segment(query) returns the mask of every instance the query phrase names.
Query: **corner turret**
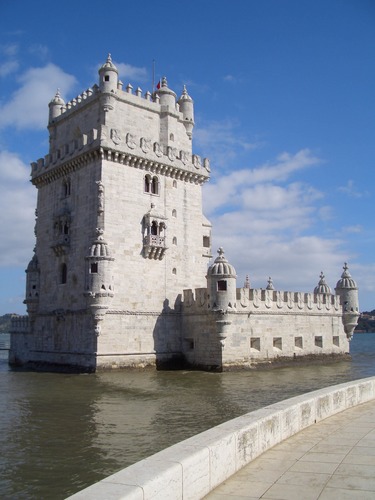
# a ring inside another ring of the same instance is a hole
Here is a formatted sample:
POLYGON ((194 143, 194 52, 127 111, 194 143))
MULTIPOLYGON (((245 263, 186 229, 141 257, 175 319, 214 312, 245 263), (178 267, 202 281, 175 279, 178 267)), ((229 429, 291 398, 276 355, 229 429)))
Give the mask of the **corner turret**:
POLYGON ((161 85, 159 89, 157 89, 155 93, 159 96, 160 102, 159 100, 161 107, 165 106, 166 107, 165 111, 172 111, 174 112, 176 108, 176 97, 177 97, 174 91, 168 88, 168 85, 166 77, 162 77, 161 85), (166 108, 168 107, 169 109, 166 108))
POLYGON ((345 332, 349 340, 351 339, 355 328, 358 322, 359 314, 358 288, 356 283, 351 276, 348 269, 347 263, 345 263, 343 268, 344 270, 339 281, 337 282, 335 290, 336 295, 340 296, 343 312, 343 321, 345 332))
POLYGON ((40 270, 38 260, 36 254, 34 253, 33 257, 29 263, 26 272, 26 296, 24 302, 26 304, 28 313, 31 321, 33 321, 39 305, 39 299, 40 277, 40 270))
POLYGON ((113 63, 111 58, 111 54, 108 54, 107 60, 101 67, 98 72, 99 74, 99 87, 100 91, 106 93, 111 92, 115 93, 117 91, 119 80, 117 67, 113 63))
POLYGON ((51 123, 56 117, 60 116, 62 112, 62 108, 65 107, 65 101, 64 101, 61 96, 58 88, 54 97, 50 102, 49 105, 49 123, 51 123))
POLYGON ((192 98, 189 95, 186 89, 186 87, 184 84, 183 92, 181 96, 178 101, 179 106, 181 111, 183 115, 183 123, 185 127, 187 135, 191 140, 192 136, 192 132, 194 127, 194 107, 192 98))
POLYGON ((207 283, 209 298, 209 307, 214 310, 221 310, 225 312, 229 309, 236 308, 236 272, 234 268, 227 260, 224 255, 224 251, 221 247, 217 250, 219 255, 215 260, 213 264, 208 268, 207 275, 207 283))

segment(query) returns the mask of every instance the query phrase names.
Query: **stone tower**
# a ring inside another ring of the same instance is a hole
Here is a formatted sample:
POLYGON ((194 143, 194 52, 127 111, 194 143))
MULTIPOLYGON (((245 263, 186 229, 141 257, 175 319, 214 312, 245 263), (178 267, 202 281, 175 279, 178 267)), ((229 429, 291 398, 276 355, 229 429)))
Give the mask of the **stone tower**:
POLYGON ((10 357, 12 363, 66 365, 90 371, 102 366, 138 366, 166 361, 181 352, 180 327, 180 300, 183 289, 204 286, 208 260, 211 256, 211 225, 202 214, 201 185, 209 179, 209 161, 192 153, 192 141, 194 122, 193 101, 184 87, 179 100, 164 77, 158 90, 144 94, 139 87, 134 91, 130 83, 124 91, 110 54, 99 71, 99 83, 65 104, 58 90, 49 105, 49 151, 45 157, 32 164, 31 181, 38 191, 35 253, 27 270, 27 288, 26 299, 29 321, 27 330, 14 335, 10 357))

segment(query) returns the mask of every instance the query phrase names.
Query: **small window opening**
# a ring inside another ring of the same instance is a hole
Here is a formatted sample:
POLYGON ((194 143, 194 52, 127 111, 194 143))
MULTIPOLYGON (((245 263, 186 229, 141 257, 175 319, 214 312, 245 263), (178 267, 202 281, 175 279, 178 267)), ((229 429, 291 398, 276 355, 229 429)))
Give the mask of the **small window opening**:
POLYGON ((151 235, 158 235, 158 226, 156 221, 153 221, 151 227, 151 235))
POLYGON ((340 336, 333 336, 333 345, 337 346, 338 347, 340 346, 339 337, 340 336))
POLYGON ((98 264, 96 261, 95 263, 91 263, 90 270, 91 274, 98 273, 98 264))
POLYGON ((174 135, 172 132, 170 135, 170 141, 174 141, 174 135))
POLYGON ((282 338, 280 337, 274 337, 273 340, 273 347, 276 349, 282 350, 282 338))
POLYGON ((174 208, 172 211, 172 217, 176 218, 177 216, 177 212, 174 208))
POLYGON ((174 268, 173 267, 172 274, 176 275, 177 274, 177 270, 178 269, 174 268))
POLYGON ((256 351, 260 351, 260 337, 255 337, 250 339, 250 347, 251 349, 256 351))
POLYGON ((177 188, 177 182, 175 179, 173 182, 173 188, 177 188))
POLYGON ((227 289, 227 281, 225 280, 219 280, 217 283, 217 290, 220 291, 226 291, 227 289))
POLYGON ((295 347, 302 349, 303 347, 303 338, 301 337, 295 337, 295 347))
POLYGON ((173 245, 177 245, 177 238, 175 237, 173 237, 172 243, 173 245))
POLYGON ((318 348, 322 348, 323 347, 323 343, 322 336, 315 336, 315 346, 320 347, 318 348))
POLYGON ((106 82, 110 81, 110 79, 109 75, 105 75, 104 79, 106 82))
POLYGON ((203 247, 208 248, 210 247, 210 237, 208 236, 203 236, 203 247))
POLYGON ((67 280, 67 266, 64 262, 61 266, 60 275, 60 283, 62 284, 66 284, 67 280))

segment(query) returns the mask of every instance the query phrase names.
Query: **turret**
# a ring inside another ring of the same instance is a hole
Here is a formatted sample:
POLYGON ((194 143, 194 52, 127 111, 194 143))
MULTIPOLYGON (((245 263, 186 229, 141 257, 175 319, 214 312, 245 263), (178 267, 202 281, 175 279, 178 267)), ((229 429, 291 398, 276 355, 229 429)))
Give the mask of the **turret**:
POLYGON ((116 67, 113 63, 110 54, 108 54, 107 60, 101 67, 98 72, 99 74, 99 87, 101 92, 107 93, 111 92, 115 93, 117 91, 119 79, 118 78, 118 71, 116 67))
POLYGON ((161 106, 163 107, 164 106, 169 107, 169 111, 175 111, 176 107, 176 96, 175 92, 168 88, 168 85, 166 77, 163 77, 162 79, 160 88, 156 90, 156 93, 159 97, 160 101, 159 101, 161 106))
POLYGON ((33 257, 29 263, 26 272, 26 296, 24 302, 27 307, 27 311, 30 316, 30 319, 33 320, 33 316, 37 311, 39 303, 40 274, 40 270, 38 260, 36 254, 34 253, 33 257))
POLYGON ((208 269, 206 278, 209 297, 209 305, 212 310, 222 310, 223 312, 236 307, 236 272, 233 266, 231 266, 225 257, 223 249, 220 247, 218 251, 218 256, 213 263, 208 269))
POLYGON ((189 95, 186 89, 186 87, 184 84, 183 92, 181 96, 178 101, 180 108, 180 112, 182 112, 183 118, 183 123, 185 127, 187 135, 191 138, 192 136, 192 131, 194 127, 194 107, 192 98, 189 95))
POLYGON ((351 276, 348 269, 347 263, 345 263, 343 268, 344 270, 339 281, 337 282, 335 290, 336 294, 340 297, 343 310, 343 321, 345 332, 350 340, 353 334, 354 329, 358 323, 359 313, 358 288, 355 282, 351 276))
POLYGON ((49 106, 49 123, 50 123, 57 117, 61 115, 62 111, 62 107, 64 107, 65 103, 60 94, 60 92, 58 88, 53 99, 50 101, 49 106))

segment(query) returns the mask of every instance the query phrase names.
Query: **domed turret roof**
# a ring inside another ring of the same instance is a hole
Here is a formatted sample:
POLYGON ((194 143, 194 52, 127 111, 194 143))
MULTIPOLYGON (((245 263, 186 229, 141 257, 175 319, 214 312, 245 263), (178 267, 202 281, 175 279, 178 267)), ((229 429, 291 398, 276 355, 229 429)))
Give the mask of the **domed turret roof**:
POLYGON ((65 105, 65 101, 62 98, 60 94, 60 90, 58 88, 54 97, 50 102, 50 105, 56 105, 63 106, 65 105))
POLYGON ((108 246, 103 237, 103 232, 101 229, 97 229, 97 236, 95 240, 91 246, 89 256, 92 257, 106 257, 110 256, 110 254, 108 246))
POLYGON ((351 276, 350 272, 349 272, 347 263, 345 263, 343 268, 344 270, 341 276, 341 279, 337 282, 336 287, 336 289, 357 289, 357 285, 353 278, 351 276))
POLYGON ((212 265, 208 268, 207 275, 210 276, 217 276, 236 277, 236 273, 235 269, 227 260, 224 255, 224 250, 220 247, 217 252, 219 254, 212 265))
POLYGON ((106 61, 101 67, 99 70, 99 73, 103 71, 111 70, 116 72, 117 74, 118 72, 117 68, 113 63, 111 58, 111 54, 109 53, 106 61))
POLYGON ((188 93, 186 87, 186 85, 184 85, 182 94, 179 99, 178 101, 179 103, 183 101, 188 101, 192 102, 193 101, 191 97, 188 93))
POLYGON ((331 290, 327 283, 326 284, 324 273, 322 272, 321 271, 320 278, 318 285, 314 288, 314 294, 331 294, 331 290))

